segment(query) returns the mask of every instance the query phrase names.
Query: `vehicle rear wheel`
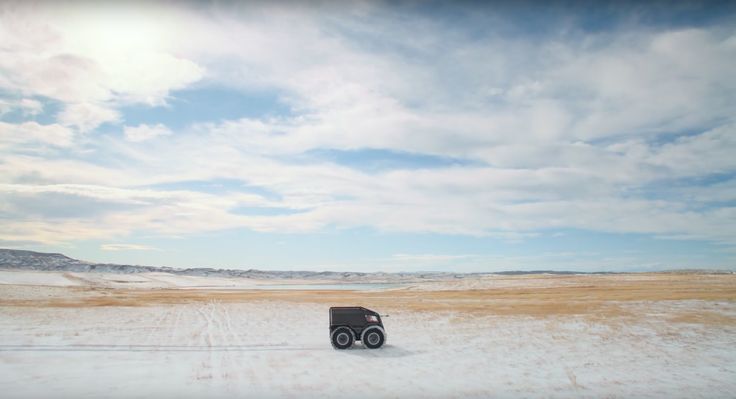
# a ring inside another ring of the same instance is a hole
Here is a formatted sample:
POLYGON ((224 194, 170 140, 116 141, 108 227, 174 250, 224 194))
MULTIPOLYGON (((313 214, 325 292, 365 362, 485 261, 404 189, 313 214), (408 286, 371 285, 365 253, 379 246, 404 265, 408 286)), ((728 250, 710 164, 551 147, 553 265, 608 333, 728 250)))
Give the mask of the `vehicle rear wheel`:
POLYGON ((349 348, 353 345, 354 341, 353 333, 349 328, 345 327, 338 327, 332 332, 331 337, 332 346, 336 349, 345 349, 349 348))
POLYGON ((370 349, 375 349, 379 348, 384 344, 385 340, 385 336, 382 330, 378 328, 370 328, 363 332, 361 339, 364 346, 370 349))

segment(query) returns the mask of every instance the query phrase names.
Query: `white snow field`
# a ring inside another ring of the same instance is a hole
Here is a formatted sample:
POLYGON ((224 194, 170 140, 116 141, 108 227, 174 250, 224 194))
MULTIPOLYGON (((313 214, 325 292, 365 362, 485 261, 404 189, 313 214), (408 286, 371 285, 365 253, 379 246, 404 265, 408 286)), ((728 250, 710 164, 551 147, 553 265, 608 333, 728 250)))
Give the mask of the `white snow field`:
MULTIPOLYGON (((704 312, 732 320, 736 315, 736 304, 732 301, 675 300, 650 302, 628 301, 623 308, 642 316, 634 319, 601 319, 572 315, 537 317, 518 315, 482 315, 461 312, 392 310, 384 321, 389 339, 382 349, 369 350, 357 345, 348 351, 333 350, 328 339, 328 305, 274 300, 231 302, 204 299, 200 302, 143 306, 0 306, 0 398, 227 398, 231 397, 342 398, 515 398, 519 397, 562 398, 578 397, 643 398, 726 398, 736 396, 736 326, 731 321, 714 323, 673 322, 670 315, 704 312)), ((30 287, 0 284, 0 297, 25 298, 29 295, 59 295, 59 287, 30 287), (32 288, 36 290, 25 296, 19 292, 32 288)))

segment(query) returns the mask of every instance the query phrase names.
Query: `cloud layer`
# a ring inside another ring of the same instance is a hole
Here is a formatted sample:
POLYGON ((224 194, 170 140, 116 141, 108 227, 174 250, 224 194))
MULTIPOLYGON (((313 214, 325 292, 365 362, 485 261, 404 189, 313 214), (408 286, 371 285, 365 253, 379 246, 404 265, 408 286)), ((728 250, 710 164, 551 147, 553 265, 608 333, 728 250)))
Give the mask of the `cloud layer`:
POLYGON ((459 8, 456 22, 414 9, 358 3, 340 6, 242 5, 185 6, 163 3, 131 8, 116 3, 90 4, 4 4, 0 13, 0 114, 7 122, 0 122, 0 213, 4 221, 0 240, 51 243, 88 239, 118 239, 139 232, 173 235, 238 228, 267 232, 304 232, 365 226, 386 231, 506 237, 513 240, 557 229, 643 234, 735 245, 736 97, 736 37, 731 18, 707 24, 648 26, 632 21, 597 30, 582 29, 583 14, 550 22, 543 32, 514 32, 504 18, 506 10, 459 8), (174 130, 162 122, 128 125, 126 111, 131 105, 172 110, 178 89, 225 88, 243 93, 270 92, 290 111, 252 117, 207 120, 174 130), (378 150, 391 166, 375 169, 361 161, 378 150), (345 155, 341 158, 320 156, 326 151, 345 155), (422 156, 421 166, 406 161, 422 156))

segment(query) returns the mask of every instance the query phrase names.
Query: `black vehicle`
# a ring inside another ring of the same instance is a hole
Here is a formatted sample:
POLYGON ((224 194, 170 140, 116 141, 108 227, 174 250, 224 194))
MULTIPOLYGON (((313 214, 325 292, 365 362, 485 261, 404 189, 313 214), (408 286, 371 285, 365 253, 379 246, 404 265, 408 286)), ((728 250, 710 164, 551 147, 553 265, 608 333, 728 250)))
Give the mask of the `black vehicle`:
POLYGON ((379 314, 371 310, 361 307, 332 307, 329 309, 330 317, 330 337, 332 345, 335 349, 346 349, 351 347, 355 341, 361 341, 366 348, 373 349, 380 348, 385 342, 386 338, 386 334, 379 314))

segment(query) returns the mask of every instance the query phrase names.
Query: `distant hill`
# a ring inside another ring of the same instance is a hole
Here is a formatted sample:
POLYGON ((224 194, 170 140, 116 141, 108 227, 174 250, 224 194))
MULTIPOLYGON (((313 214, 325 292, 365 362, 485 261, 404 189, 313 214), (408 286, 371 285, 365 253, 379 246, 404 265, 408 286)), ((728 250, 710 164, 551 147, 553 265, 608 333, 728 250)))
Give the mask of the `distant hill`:
MULTIPOLYGON (((247 270, 206 268, 178 268, 86 262, 68 257, 62 254, 10 249, 0 249, 0 269, 11 269, 45 271, 74 272, 92 272, 125 274, 151 272, 159 272, 179 275, 198 276, 235 277, 265 279, 271 278, 288 279, 342 279, 347 280, 413 278, 438 279, 459 278, 482 275, 505 275, 550 274, 562 275, 579 274, 616 274, 612 272, 596 272, 590 273, 571 271, 536 270, 530 271, 507 271, 488 273, 419 272, 409 272, 389 273, 381 272, 367 273, 363 272, 267 271, 252 269, 247 270)), ((714 270, 689 270, 685 271, 673 270, 668 273, 733 273, 714 270)))
POLYGON ((46 253, 24 250, 0 249, 0 269, 70 272, 91 272, 125 274, 152 272, 159 272, 179 275, 198 276, 233 277, 264 279, 272 278, 287 279, 332 279, 357 280, 370 278, 375 279, 384 277, 439 278, 445 278, 462 277, 463 275, 454 273, 432 272, 406 273, 391 273, 377 272, 373 273, 353 272, 338 272, 326 271, 322 272, 308 271, 267 271, 251 269, 247 270, 206 268, 190 268, 182 269, 178 268, 100 263, 87 262, 74 259, 58 253, 46 253))

